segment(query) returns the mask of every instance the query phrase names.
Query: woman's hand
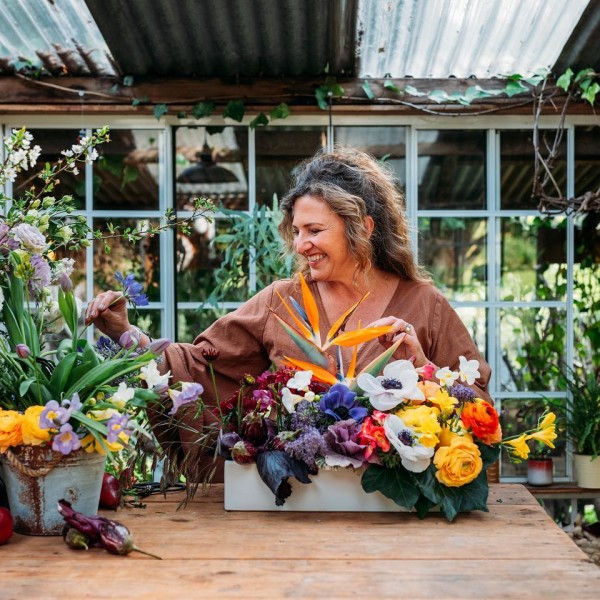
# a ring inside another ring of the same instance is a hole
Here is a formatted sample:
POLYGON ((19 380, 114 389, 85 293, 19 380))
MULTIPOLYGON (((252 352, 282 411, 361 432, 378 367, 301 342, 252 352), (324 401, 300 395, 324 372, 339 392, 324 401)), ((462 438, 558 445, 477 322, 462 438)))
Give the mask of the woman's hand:
MULTIPOLYGON (((388 316, 377 320, 369 324, 368 327, 383 326, 393 325, 393 331, 379 338, 380 343, 387 349, 400 339, 407 350, 409 355, 414 356, 415 360, 414 365, 418 367, 424 366, 429 361, 424 353, 415 330, 413 326, 405 320, 392 316, 388 316)), ((401 356, 394 356, 395 359, 401 356)))
POLYGON ((120 336, 131 328, 128 318, 126 300, 121 292, 111 291, 100 293, 100 294, 91 300, 86 308, 85 317, 85 321, 86 325, 93 324, 103 333, 118 342, 120 336))

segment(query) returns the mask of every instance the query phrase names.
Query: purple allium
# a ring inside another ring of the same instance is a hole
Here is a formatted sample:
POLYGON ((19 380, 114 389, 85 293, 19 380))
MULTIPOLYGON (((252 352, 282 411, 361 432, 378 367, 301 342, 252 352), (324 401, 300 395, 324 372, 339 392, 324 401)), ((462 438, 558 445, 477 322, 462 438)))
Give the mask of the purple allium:
POLYGON ((356 423, 352 418, 344 421, 339 421, 329 426, 323 436, 328 448, 326 455, 331 456, 335 456, 348 459, 348 464, 358 467, 365 462, 365 453, 367 446, 358 442, 361 426, 356 423))
POLYGON ((449 395, 457 399, 461 403, 474 401, 475 397, 475 392, 470 388, 458 383, 456 383, 447 390, 449 395))
POLYGON ((313 427, 305 428, 303 433, 296 439, 285 444, 285 451, 293 457, 303 462, 315 472, 317 468, 316 461, 317 456, 325 456, 327 449, 327 445, 323 437, 317 429, 313 427))
POLYGON ((169 394, 173 402, 173 406, 171 410, 168 414, 173 416, 182 405, 189 404, 196 401, 202 392, 203 394, 204 389, 202 385, 198 383, 191 383, 187 382, 182 384, 182 390, 179 392, 174 390, 170 390, 169 394))
POLYGON ((318 409, 318 404, 307 400, 301 400, 296 406, 296 410, 290 417, 290 425, 292 430, 305 429, 312 427, 316 427, 319 414, 318 409))
POLYGON ((52 429, 60 427, 65 424, 66 424, 69 418, 69 413, 67 409, 60 406, 56 400, 51 400, 46 404, 44 409, 40 415, 39 426, 43 429, 52 429))
POLYGON ((110 418, 106 425, 107 427, 107 441, 110 443, 115 443, 123 432, 127 437, 132 433, 127 428, 129 420, 129 415, 125 414, 113 414, 110 418))
POLYGON ((37 295, 45 288, 49 286, 51 282, 51 270, 49 265, 45 258, 38 254, 34 254, 30 261, 34 271, 29 283, 29 290, 32 295, 37 295))
POLYGON ((359 405, 356 399, 357 394, 349 390, 347 386, 340 383, 332 386, 329 391, 322 396, 320 402, 320 410, 337 421, 342 421, 350 418, 359 423, 367 416, 368 412, 366 408, 359 405))
POLYGON ((80 448, 81 447, 81 443, 77 435, 74 433, 71 425, 67 423, 61 426, 60 431, 54 438, 52 444, 52 449, 57 452, 61 452, 63 455, 67 455, 71 452, 80 448))
POLYGON ((140 283, 136 282, 134 275, 130 274, 125 277, 119 272, 115 272, 115 277, 121 284, 123 287, 123 294, 130 302, 136 306, 146 306, 149 304, 147 296, 143 292, 143 287, 140 283))

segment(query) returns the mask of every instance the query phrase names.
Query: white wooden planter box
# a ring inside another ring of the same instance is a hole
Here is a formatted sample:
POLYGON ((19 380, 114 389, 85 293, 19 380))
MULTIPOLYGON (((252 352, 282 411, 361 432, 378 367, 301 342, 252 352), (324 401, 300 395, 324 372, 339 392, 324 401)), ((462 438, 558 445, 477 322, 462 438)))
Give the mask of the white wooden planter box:
POLYGON ((292 494, 286 500, 283 506, 276 506, 275 496, 262 480, 259 475, 255 464, 240 465, 232 461, 225 461, 224 510, 241 511, 302 511, 335 512, 406 512, 405 508, 401 507, 378 492, 365 493, 360 484, 362 472, 351 469, 341 469, 333 471, 320 470, 318 475, 310 476, 312 483, 304 484, 292 477, 288 480, 292 487, 292 494))

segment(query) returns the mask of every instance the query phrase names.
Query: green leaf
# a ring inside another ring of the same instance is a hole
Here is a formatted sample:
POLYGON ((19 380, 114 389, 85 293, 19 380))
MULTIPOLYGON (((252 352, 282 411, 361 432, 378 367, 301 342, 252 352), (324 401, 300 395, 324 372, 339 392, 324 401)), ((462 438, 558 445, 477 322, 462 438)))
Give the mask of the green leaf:
POLYGON ((317 87, 315 91, 315 96, 317 100, 318 106, 323 110, 327 110, 328 106, 328 96, 329 90, 326 85, 322 85, 317 87))
POLYGON ((368 98, 371 100, 375 98, 375 95, 372 89, 368 80, 364 80, 363 83, 362 88, 368 98))
POLYGON ((159 119, 164 115, 168 113, 169 109, 167 105, 163 103, 159 104, 154 105, 153 110, 153 114, 157 120, 161 120, 159 119))
POLYGON ((77 307, 74 294, 72 290, 66 293, 59 289, 58 294, 58 302, 60 311, 73 337, 73 344, 76 344, 78 327, 78 320, 77 307))
POLYGON ((20 383, 19 388, 19 393, 21 397, 24 397, 27 393, 32 384, 36 381, 34 378, 28 378, 20 383))
POLYGON ((280 119, 284 119, 289 117, 291 111, 289 106, 285 103, 280 103, 279 105, 273 108, 270 112, 270 116, 271 120, 280 119))
POLYGON ((506 95, 510 97, 523 93, 528 92, 528 88, 522 83, 516 80, 515 81, 511 81, 505 86, 503 90, 506 95))
POLYGON ((449 100, 449 97, 447 93, 443 90, 433 90, 428 94, 428 98, 434 101, 434 102, 439 103, 445 102, 449 100))
POLYGON ((422 92, 421 92, 411 85, 407 85, 404 89, 404 92, 409 95, 417 97, 421 97, 426 95, 426 93, 422 92))
POLYGON ((223 118, 230 118, 238 122, 242 121, 245 111, 245 107, 243 102, 239 100, 229 101, 225 108, 223 112, 223 118))
POLYGON ((596 81, 582 94, 582 98, 590 103, 590 105, 594 105, 596 99, 596 95, 600 92, 600 86, 596 81))
POLYGON ((379 492, 399 505, 409 510, 413 509, 419 498, 420 494, 419 490, 415 484, 412 475, 402 466, 392 469, 373 464, 369 466, 363 474, 361 479, 361 483, 364 491, 368 493, 379 492))
POLYGON ((215 106, 213 102, 208 101, 204 102, 199 102, 192 108, 191 112, 194 118, 198 119, 210 116, 214 112, 215 106))
POLYGON ((130 75, 126 76, 125 76, 122 81, 122 85, 126 87, 131 87, 134 83, 134 77, 130 75))
POLYGON ((585 78, 593 75, 595 71, 594 70, 593 68, 587 68, 580 70, 576 75, 574 80, 576 84, 577 83, 578 83, 585 78))
POLYGON ((501 446, 491 446, 481 443, 476 443, 480 451, 483 464, 483 469, 486 469, 497 461, 500 455, 501 451, 501 446))
POLYGON ((260 126, 264 126, 268 125, 269 121, 269 120, 266 115, 262 112, 261 112, 249 123, 249 127, 252 129, 256 129, 256 127, 260 126))
POLYGON ((400 93, 401 91, 392 81, 388 80, 384 80, 383 85, 384 88, 391 91, 396 93, 400 93))
POLYGON ((58 400, 62 391, 66 388, 69 377, 78 357, 77 352, 74 352, 64 357, 58 364, 54 370, 50 379, 49 387, 58 400))
POLYGON ((419 499, 415 505, 415 509, 419 518, 423 519, 427 514, 436 504, 423 495, 420 495, 419 499))

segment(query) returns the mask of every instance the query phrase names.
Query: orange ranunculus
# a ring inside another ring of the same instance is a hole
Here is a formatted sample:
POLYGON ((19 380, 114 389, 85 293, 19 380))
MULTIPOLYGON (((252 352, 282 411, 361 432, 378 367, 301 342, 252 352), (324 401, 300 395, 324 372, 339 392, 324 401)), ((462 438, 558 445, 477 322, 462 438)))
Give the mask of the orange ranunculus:
POLYGON ((4 410, 0 409, 0 453, 5 453, 8 448, 22 444, 22 429, 23 415, 15 411, 9 410, 4 410))
POLYGON ((375 421, 370 417, 367 417, 364 421, 359 436, 359 443, 367 445, 365 452, 365 458, 369 458, 378 447, 384 452, 388 452, 390 448, 390 443, 385 433, 384 427, 382 426, 375 425, 375 421))
POLYGON ((479 438, 481 442, 487 445, 491 445, 499 443, 502 439, 502 431, 501 426, 498 422, 498 425, 496 429, 492 434, 484 435, 479 438))
POLYGON ((50 431, 47 429, 40 428, 39 424, 40 420, 40 416, 45 407, 40 405, 28 407, 23 416, 22 429, 22 437, 24 445, 39 445, 50 439, 50 431))
POLYGON ((499 420, 498 415, 494 407, 484 400, 478 398, 473 402, 466 402, 461 413, 461 418, 465 426, 471 430, 476 437, 482 440, 497 436, 499 425, 499 420))
POLYGON ((435 475, 437 480, 442 484, 449 487, 459 487, 467 484, 473 481, 482 471, 483 465, 479 449, 474 443, 465 438, 460 436, 456 436, 452 440, 449 446, 443 446, 438 449, 432 461, 437 469, 435 475))
POLYGON ((424 381, 417 382, 417 387, 421 389, 426 399, 430 399, 436 396, 440 389, 439 384, 429 380, 424 381))

